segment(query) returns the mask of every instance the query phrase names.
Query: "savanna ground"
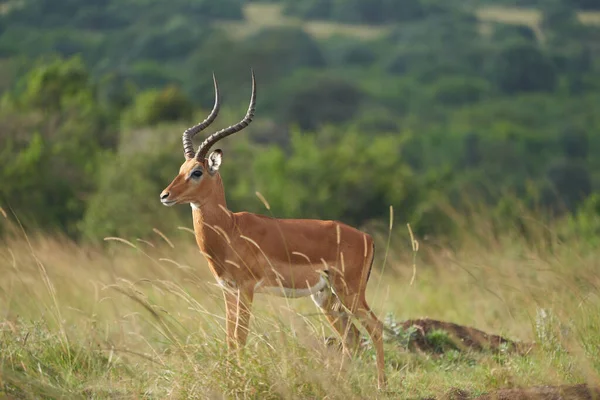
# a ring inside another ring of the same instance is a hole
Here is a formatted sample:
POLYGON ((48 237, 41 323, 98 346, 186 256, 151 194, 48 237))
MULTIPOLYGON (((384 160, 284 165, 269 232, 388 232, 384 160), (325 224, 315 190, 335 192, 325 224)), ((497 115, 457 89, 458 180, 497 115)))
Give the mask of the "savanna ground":
MULTIPOLYGON (((459 248, 441 247, 427 240, 420 240, 418 251, 412 252, 407 228, 395 227, 387 251, 388 235, 377 235, 378 254, 366 295, 373 309, 386 323, 386 368, 389 384, 386 392, 377 392, 374 353, 367 339, 362 353, 352 361, 343 358, 334 346, 326 346, 325 338, 334 335, 309 299, 287 300, 259 295, 256 299, 248 346, 239 359, 226 353, 222 298, 189 232, 183 228, 181 237, 169 239, 156 232, 153 240, 107 238, 104 248, 79 245, 58 236, 26 234, 14 226, 0 244, 0 393, 6 398, 349 398, 469 398, 490 394, 519 399, 509 389, 529 387, 544 398, 561 398, 547 385, 600 384, 600 315, 598 250, 589 250, 575 243, 561 243, 549 234, 530 235, 527 241, 518 235, 493 238, 486 223, 463 227, 472 233, 459 248), (463 330, 464 325, 517 342, 500 342, 498 338, 463 330), (422 320, 401 324, 405 320, 421 318, 446 321, 458 326, 422 320), (480 345, 469 347, 474 336, 480 345), (467 340, 453 340, 455 333, 467 340)), ((583 399, 584 385, 569 389, 583 399)))

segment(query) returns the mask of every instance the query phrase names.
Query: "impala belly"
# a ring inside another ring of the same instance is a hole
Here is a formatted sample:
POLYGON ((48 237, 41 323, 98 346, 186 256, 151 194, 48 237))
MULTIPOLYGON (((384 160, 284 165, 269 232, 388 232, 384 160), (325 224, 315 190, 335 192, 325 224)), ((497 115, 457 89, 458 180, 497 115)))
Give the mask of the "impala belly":
POLYGON ((256 293, 260 293, 289 298, 294 298, 307 297, 319 292, 328 286, 328 282, 324 276, 320 276, 317 282, 311 286, 308 282, 303 283, 297 282, 294 286, 286 284, 279 280, 279 284, 270 280, 262 279, 256 283, 254 289, 256 293))

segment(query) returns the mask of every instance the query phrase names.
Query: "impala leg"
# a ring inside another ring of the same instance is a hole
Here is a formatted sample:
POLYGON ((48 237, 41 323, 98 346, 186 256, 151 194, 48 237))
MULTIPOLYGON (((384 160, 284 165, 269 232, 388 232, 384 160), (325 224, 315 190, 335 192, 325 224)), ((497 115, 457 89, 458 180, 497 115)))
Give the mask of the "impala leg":
POLYGON ((251 315, 251 309, 253 300, 254 292, 252 289, 238 291, 237 301, 238 305, 237 310, 237 321, 235 329, 235 336, 237 344, 240 349, 245 346, 248 334, 251 315))
POLYGON ((383 324, 372 311, 366 301, 365 294, 364 293, 353 295, 345 295, 342 300, 344 304, 366 329, 372 341, 376 351, 376 359, 378 378, 378 385, 381 389, 385 388, 386 384, 383 341, 383 324))
POLYGON ((360 333, 356 327, 351 321, 347 313, 340 304, 330 288, 327 288, 311 296, 316 305, 321 309, 329 323, 341 337, 344 350, 350 356, 358 349, 360 341, 360 333))
POLYGON ((227 344, 229 349, 240 348, 244 346, 247 340, 251 309, 253 298, 253 292, 250 290, 236 290, 238 291, 225 290, 224 294, 226 309, 226 320, 227 344))
POLYGON ((249 330, 249 325, 251 314, 251 307, 253 299, 253 291, 243 290, 231 291, 225 290, 224 293, 226 308, 226 318, 227 346, 229 351, 235 352, 238 357, 238 363, 242 362, 239 358, 240 352, 246 343, 249 330))
POLYGON ((227 346, 230 351, 235 349, 235 333, 238 316, 238 299, 237 293, 227 290, 223 290, 224 297, 226 310, 226 340, 227 346))

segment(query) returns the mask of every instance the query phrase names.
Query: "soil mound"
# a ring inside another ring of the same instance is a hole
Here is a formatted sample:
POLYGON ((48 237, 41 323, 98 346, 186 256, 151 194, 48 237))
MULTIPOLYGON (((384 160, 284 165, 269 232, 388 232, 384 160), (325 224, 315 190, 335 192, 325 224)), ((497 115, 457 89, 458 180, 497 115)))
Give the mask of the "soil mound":
POLYGON ((600 400, 600 387, 594 387, 584 384, 578 384, 574 385, 548 386, 538 386, 527 388, 520 388, 500 389, 481 396, 471 396, 466 392, 460 389, 447 394, 441 399, 448 400, 465 400, 469 399, 488 400, 600 400))
POLYGON ((438 353, 449 347, 441 345, 443 341, 449 341, 450 347, 460 350, 495 351, 504 350, 525 353, 531 350, 534 344, 517 342, 498 335, 489 334, 478 329, 444 321, 435 320, 426 318, 408 320, 398 323, 404 332, 410 332, 410 345, 416 350, 429 353, 434 352, 438 353))

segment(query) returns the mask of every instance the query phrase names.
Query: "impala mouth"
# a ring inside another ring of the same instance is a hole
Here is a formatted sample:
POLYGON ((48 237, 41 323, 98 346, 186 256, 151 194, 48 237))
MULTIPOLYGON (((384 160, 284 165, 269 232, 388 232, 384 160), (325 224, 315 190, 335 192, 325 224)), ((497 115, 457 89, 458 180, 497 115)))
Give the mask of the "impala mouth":
POLYGON ((161 199, 161 203, 164 205, 169 207, 175 205, 176 203, 176 201, 175 200, 171 200, 161 199))

